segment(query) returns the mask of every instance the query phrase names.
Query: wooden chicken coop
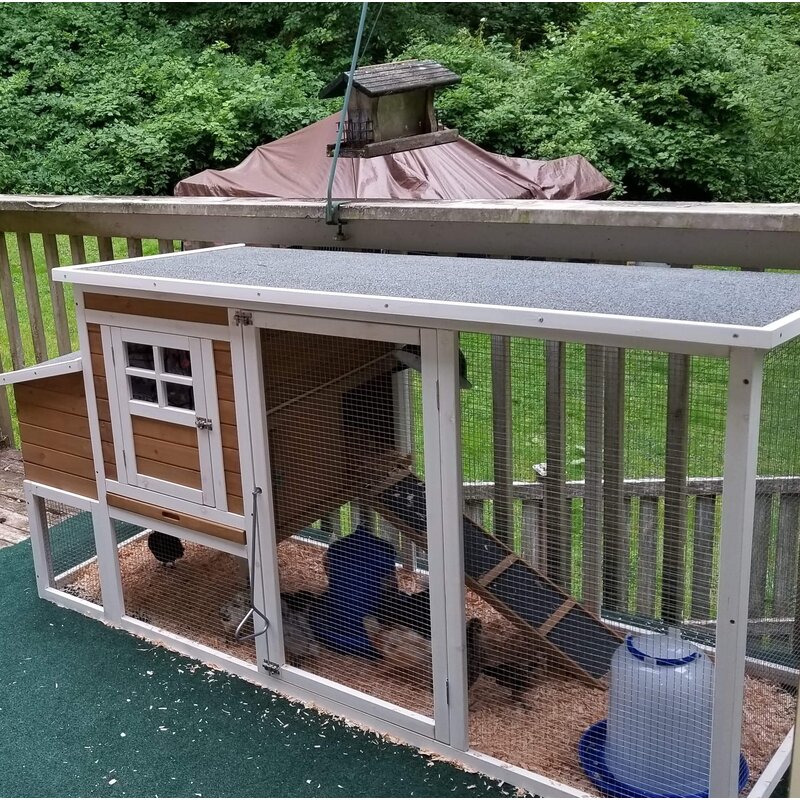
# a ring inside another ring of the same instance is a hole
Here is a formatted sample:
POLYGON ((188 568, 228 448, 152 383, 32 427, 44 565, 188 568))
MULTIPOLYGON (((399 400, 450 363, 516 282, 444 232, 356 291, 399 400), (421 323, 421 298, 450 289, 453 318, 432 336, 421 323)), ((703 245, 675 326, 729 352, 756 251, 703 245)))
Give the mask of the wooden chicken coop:
POLYGON ((680 690, 699 708, 689 724, 667 729, 644 699, 624 704, 627 722, 649 735, 622 737, 622 751, 646 748, 645 758, 686 773, 675 736, 685 739, 711 796, 757 795, 786 766, 796 694, 800 632, 792 616, 753 619, 747 593, 758 557, 753 526, 790 511, 764 511, 763 481, 791 483, 800 472, 800 446, 774 426, 800 417, 800 305, 794 277, 773 274, 337 252, 232 246, 54 270, 54 278, 72 284, 77 311, 80 352, 0 377, 15 387, 37 580, 40 596, 547 797, 621 794, 630 787, 609 767, 620 695, 619 658, 634 655, 625 669, 714 669, 680 690), (600 413, 611 367, 627 407, 625 438, 608 439, 600 413), (490 364, 499 351, 509 364, 505 414, 515 420, 506 441, 491 438, 501 390, 490 364), (552 353, 565 363, 568 383, 557 408, 546 390, 552 353), (533 497, 542 497, 535 518, 499 490, 523 482, 533 497), (701 502, 700 473, 721 482, 722 506, 701 502), (668 432, 682 412, 690 418, 682 446, 665 448, 668 432), (641 650, 645 641, 680 641, 681 658, 641 650), (493 476, 495 504, 476 513, 473 496, 493 476), (666 374, 684 374, 682 404, 666 394, 666 374), (539 464, 541 442, 562 442, 539 464), (584 501, 580 515, 567 513, 578 493, 584 501), (525 544, 533 525, 539 533, 534 548, 525 544), (619 531, 637 530, 620 545, 619 531))

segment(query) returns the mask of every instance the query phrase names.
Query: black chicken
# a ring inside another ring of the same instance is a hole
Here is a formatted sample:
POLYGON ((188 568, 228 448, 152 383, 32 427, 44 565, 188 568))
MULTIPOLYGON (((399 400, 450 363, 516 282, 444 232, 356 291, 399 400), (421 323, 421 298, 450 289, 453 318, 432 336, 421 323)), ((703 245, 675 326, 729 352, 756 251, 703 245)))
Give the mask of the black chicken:
POLYGON ((487 647, 485 661, 481 670, 488 676, 494 678, 498 685, 510 690, 511 700, 515 702, 522 702, 527 691, 533 687, 541 674, 543 665, 541 657, 537 651, 536 644, 525 635, 515 634, 510 639, 498 641, 487 647))
POLYGON ((180 539, 171 535, 156 531, 154 531, 149 534, 147 542, 150 550, 154 557, 165 566, 173 565, 179 559, 184 555, 184 545, 180 539))
POLYGON ((410 629, 429 640, 431 636, 430 607, 430 593, 429 589, 419 592, 410 594, 391 587, 384 591, 376 616, 382 624, 392 626, 403 626, 410 629))

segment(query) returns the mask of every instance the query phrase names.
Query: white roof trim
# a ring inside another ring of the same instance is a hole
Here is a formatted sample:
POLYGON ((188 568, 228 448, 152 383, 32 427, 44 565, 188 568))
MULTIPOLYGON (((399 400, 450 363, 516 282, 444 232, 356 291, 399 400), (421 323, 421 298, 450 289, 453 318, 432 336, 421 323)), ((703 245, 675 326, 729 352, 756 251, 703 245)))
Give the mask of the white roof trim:
POLYGON ((15 371, 0 373, 0 386, 9 385, 75 372, 82 372, 82 355, 78 352, 73 352, 30 367, 23 368, 15 371))

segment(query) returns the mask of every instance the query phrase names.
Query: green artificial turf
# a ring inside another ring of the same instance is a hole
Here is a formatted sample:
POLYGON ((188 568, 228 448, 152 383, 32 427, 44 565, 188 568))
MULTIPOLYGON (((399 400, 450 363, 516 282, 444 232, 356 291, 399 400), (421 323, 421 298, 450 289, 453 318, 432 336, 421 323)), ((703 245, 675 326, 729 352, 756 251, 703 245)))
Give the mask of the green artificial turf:
POLYGON ((423 756, 410 748, 393 745, 329 716, 321 715, 246 682, 37 598, 29 542, 0 551, 0 796, 102 796, 375 797, 402 796, 425 797, 509 796, 513 788, 423 756))

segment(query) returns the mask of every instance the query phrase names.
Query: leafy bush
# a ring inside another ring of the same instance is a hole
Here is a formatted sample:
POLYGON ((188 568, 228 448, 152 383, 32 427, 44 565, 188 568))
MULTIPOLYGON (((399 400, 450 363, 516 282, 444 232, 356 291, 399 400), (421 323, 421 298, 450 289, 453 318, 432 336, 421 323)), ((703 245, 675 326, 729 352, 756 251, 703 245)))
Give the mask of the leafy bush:
MULTIPOLYGON (((581 152, 616 182, 618 197, 702 200, 799 200, 800 188, 800 7, 786 4, 710 4, 384 3, 371 6, 362 64, 400 57, 427 57, 439 60, 463 76, 462 84, 442 92, 437 103, 445 120, 479 145, 502 153, 547 159, 581 152)), ((324 3, 105 4, 0 4, 0 192, 155 194, 169 192, 180 178, 209 166, 224 167, 238 162, 253 146, 286 134, 331 112, 337 103, 319 101, 318 90, 348 64, 360 5, 324 3)))

